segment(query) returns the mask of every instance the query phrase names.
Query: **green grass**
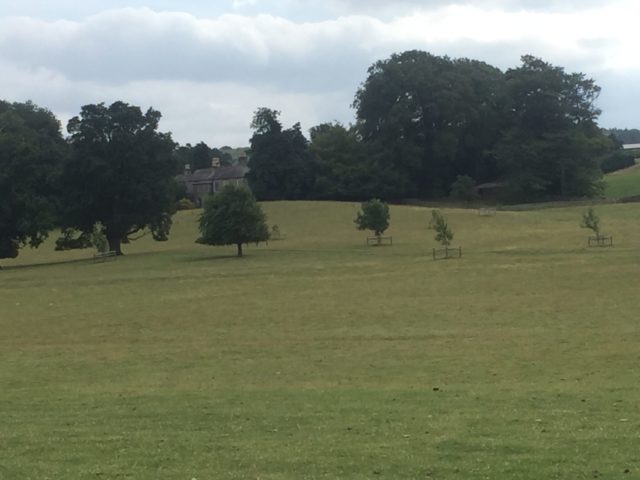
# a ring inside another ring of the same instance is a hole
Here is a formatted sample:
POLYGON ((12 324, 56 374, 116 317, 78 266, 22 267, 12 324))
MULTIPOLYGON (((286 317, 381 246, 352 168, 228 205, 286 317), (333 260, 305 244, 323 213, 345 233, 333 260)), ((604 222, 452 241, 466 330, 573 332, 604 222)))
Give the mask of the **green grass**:
POLYGON ((637 165, 606 175, 605 178, 605 195, 609 198, 619 198, 640 195, 640 164, 635 164, 637 165))
POLYGON ((286 239, 248 248, 244 259, 234 258, 235 248, 195 245, 197 211, 179 213, 169 243, 155 243, 146 238, 125 247, 126 257, 93 265, 90 251, 55 253, 49 244, 38 250, 23 250, 19 259, 1 262, 0 293, 0 479, 315 479, 319 478, 550 479, 635 478, 640 477, 640 420, 638 285, 640 258, 640 206, 635 204, 598 206, 605 233, 614 235, 615 248, 586 249, 586 231, 578 227, 583 208, 498 213, 497 217, 480 217, 472 210, 445 210, 464 255, 461 260, 432 261, 433 232, 426 229, 430 209, 415 207, 391 207, 393 246, 365 247, 366 233, 354 229, 355 203, 266 203, 270 224, 277 223, 286 239))

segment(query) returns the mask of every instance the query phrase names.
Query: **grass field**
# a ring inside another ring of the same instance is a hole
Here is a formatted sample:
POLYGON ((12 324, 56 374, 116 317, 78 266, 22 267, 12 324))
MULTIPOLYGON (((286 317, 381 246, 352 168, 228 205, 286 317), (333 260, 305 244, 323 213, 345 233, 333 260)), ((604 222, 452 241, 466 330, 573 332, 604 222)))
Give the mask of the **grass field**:
POLYGON ((578 227, 583 208, 498 213, 496 217, 480 217, 472 210, 446 210, 464 257, 460 260, 432 261, 433 232, 426 229, 430 209, 393 206, 390 231, 394 246, 365 247, 365 233, 354 229, 355 204, 297 202, 264 204, 270 224, 277 223, 286 239, 247 249, 246 258, 234 259, 235 248, 195 245, 197 210, 178 214, 169 243, 155 243, 145 238, 125 247, 125 258, 93 265, 89 251, 54 253, 50 244, 34 251, 25 249, 0 272, 0 479, 396 479, 543 479, 640 478, 640 323, 638 319, 638 276, 640 272, 640 204, 597 206, 606 233, 614 235, 614 248, 587 249, 586 232, 578 227))
POLYGON ((619 198, 640 195, 640 164, 635 164, 637 165, 625 169, 614 172, 605 176, 605 195, 610 198, 619 198))

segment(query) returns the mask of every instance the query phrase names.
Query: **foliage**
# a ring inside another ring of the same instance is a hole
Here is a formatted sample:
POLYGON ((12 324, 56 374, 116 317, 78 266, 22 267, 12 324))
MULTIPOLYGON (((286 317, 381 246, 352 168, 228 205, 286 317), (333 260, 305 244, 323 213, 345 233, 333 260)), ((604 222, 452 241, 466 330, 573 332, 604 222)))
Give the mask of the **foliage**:
POLYGON ((600 160, 617 147, 597 126, 596 121, 600 112, 594 105, 601 89, 592 80, 579 73, 566 74, 563 68, 551 65, 537 58, 528 55, 522 57, 522 66, 506 71, 505 80, 508 101, 505 108, 505 121, 509 126, 495 146, 494 153, 514 198, 518 200, 528 200, 553 196, 567 197, 592 196, 602 192, 600 160))
POLYGON ((170 134, 157 132, 161 113, 150 108, 144 115, 139 107, 117 101, 108 107, 103 104, 83 106, 79 117, 72 118, 68 125, 72 155, 65 167, 62 178, 64 207, 62 219, 63 227, 75 228, 89 235, 97 221, 102 224, 111 250, 121 254, 121 243, 131 235, 148 228, 155 240, 166 240, 171 223, 170 216, 174 208, 175 173, 176 167, 172 154, 174 146, 170 134))
POLYGON ((194 203, 189 199, 185 197, 179 199, 176 205, 176 209, 179 211, 182 210, 188 210, 195 209, 196 207, 194 203))
POLYGON ((232 185, 226 185, 219 192, 205 200, 204 210, 200 217, 199 226, 201 236, 196 242, 209 245, 237 245, 238 256, 242 256, 242 244, 265 241, 269 239, 269 231, 264 213, 249 190, 244 187, 232 185))
POLYGON ((283 130, 278 117, 280 112, 266 108, 260 108, 255 112, 251 125, 254 132, 251 138, 251 156, 249 164, 250 170, 247 177, 250 186, 256 197, 261 200, 294 199, 310 198, 313 185, 313 168, 307 140, 303 135, 299 124, 295 124, 289 129, 283 130))
POLYGON ((354 222, 359 230, 372 230, 377 237, 380 237, 389 226, 390 217, 389 208, 387 204, 378 199, 372 199, 361 204, 361 209, 357 214, 357 216, 354 222))
POLYGON ((609 173, 627 168, 633 166, 636 162, 635 158, 636 154, 630 151, 617 150, 603 159, 600 166, 604 174, 609 173))
POLYGON ((465 59, 453 60, 414 50, 392 55, 389 59, 379 61, 369 68, 367 78, 357 92, 353 105, 356 110, 358 132, 371 150, 379 152, 379 162, 397 174, 392 180, 403 191, 403 195, 434 196, 446 194, 457 175, 468 175, 476 179, 489 180, 495 176, 494 162, 489 153, 501 128, 500 112, 502 103, 503 75, 499 70, 484 63, 465 59))
POLYGON ((436 233, 435 238, 441 245, 446 246, 450 245, 454 237, 454 235, 447 222, 446 219, 439 210, 432 210, 431 214, 431 218, 429 224, 429 228, 433 229, 436 233))
POLYGON ((640 129, 620 129, 614 128, 612 129, 606 129, 605 133, 612 135, 622 144, 640 144, 640 129))
POLYGON ((469 175, 458 175, 455 182, 452 185, 450 195, 452 198, 470 203, 477 199, 479 195, 477 190, 475 181, 469 175))
POLYGON ((42 243, 55 224, 57 201, 57 178, 62 163, 68 152, 68 148, 61 135, 59 122, 51 112, 32 103, 11 103, 0 101, 0 258, 14 258, 18 255, 20 247, 28 244, 32 247, 37 247, 42 243))
POLYGON ((593 231, 597 238, 600 236, 600 219, 593 208, 589 207, 583 214, 582 218, 581 227, 589 229, 593 231))
POLYGON ((178 170, 178 173, 182 173, 186 165, 190 166, 191 171, 207 168, 211 167, 213 158, 218 158, 220 161, 220 165, 231 165, 233 162, 232 155, 223 149, 213 148, 209 147, 205 142, 200 142, 193 146, 188 143, 183 146, 176 146, 174 153, 178 170))

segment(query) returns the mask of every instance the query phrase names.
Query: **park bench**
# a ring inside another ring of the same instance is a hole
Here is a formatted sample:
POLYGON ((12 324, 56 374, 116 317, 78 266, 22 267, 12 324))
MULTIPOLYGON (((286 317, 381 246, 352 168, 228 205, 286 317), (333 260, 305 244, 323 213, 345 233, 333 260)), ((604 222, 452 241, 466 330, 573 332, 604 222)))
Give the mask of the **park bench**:
POLYGON ((613 245, 613 236, 604 236, 601 235, 597 236, 588 236, 588 247, 597 246, 603 247, 607 246, 612 247, 613 245))
POLYGON ((445 259, 454 258, 462 258, 462 251, 461 247, 451 248, 453 247, 445 247, 443 248, 433 248, 433 260, 445 259))
POLYGON ((117 252, 113 251, 108 251, 106 252, 100 252, 93 255, 93 261, 96 262, 103 262, 110 259, 115 260, 117 257, 117 252))
POLYGON ((374 236, 372 237, 367 237, 366 242, 367 245, 381 245, 385 244, 392 245, 392 237, 390 236, 374 236))

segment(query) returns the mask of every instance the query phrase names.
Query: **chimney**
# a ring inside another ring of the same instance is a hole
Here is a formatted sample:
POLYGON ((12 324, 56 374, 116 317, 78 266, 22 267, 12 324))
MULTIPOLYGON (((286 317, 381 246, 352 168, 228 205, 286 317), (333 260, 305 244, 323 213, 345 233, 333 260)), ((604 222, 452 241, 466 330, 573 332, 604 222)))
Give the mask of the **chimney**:
POLYGON ((191 174, 191 167, 188 163, 184 165, 184 175, 186 176, 191 174))
POLYGON ((245 167, 249 166, 248 165, 248 157, 245 155, 241 155, 243 156, 238 157, 238 165, 245 167))
POLYGON ((211 162, 211 166, 212 168, 216 168, 220 167, 220 158, 218 157, 213 157, 211 162))

